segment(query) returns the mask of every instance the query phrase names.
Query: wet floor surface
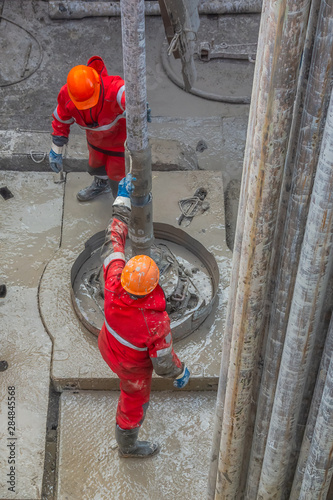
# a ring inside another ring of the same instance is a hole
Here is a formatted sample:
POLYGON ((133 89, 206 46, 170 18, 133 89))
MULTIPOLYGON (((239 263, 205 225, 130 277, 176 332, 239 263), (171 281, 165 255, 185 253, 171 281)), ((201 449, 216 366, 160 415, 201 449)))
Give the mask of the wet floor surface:
POLYGON ((145 421, 140 432, 140 439, 157 441, 162 446, 159 454, 146 460, 132 459, 119 459, 118 452, 114 438, 114 417, 119 393, 82 391, 76 394, 67 392, 61 396, 60 415, 60 444, 58 463, 61 471, 57 484, 57 499, 108 500, 119 500, 141 498, 152 500, 160 498, 164 500, 184 499, 188 500, 205 498, 209 463, 207 459, 213 427, 215 400, 215 393, 153 393, 145 421))
MULTIPOLYGON (((14 172, 2 172, 0 178, 1 186, 6 186, 14 196, 1 200, 1 231, 3 278, 7 288, 7 296, 0 301, 1 313, 3 317, 2 355, 10 367, 0 377, 1 403, 0 432, 2 449, 0 493, 2 498, 40 499, 45 455, 53 473, 49 471, 44 482, 44 491, 50 492, 43 498, 89 498, 91 488, 95 488, 100 499, 108 498, 105 493, 110 474, 118 470, 114 498, 123 498, 121 491, 127 492, 129 487, 125 480, 127 472, 119 464, 114 453, 107 459, 113 430, 117 392, 99 392, 87 399, 82 396, 82 402, 92 405, 89 415, 93 417, 94 405, 108 398, 113 402, 106 414, 101 410, 99 415, 107 427, 109 435, 104 433, 95 442, 92 436, 80 445, 95 458, 101 454, 101 462, 112 460, 101 483, 95 473, 87 479, 85 466, 75 468, 76 475, 68 485, 68 460, 73 458, 73 446, 66 436, 72 425, 79 431, 82 426, 76 415, 67 414, 70 396, 66 391, 66 411, 61 410, 60 426, 50 424, 47 416, 50 376, 56 389, 118 389, 117 380, 101 358, 97 345, 97 339, 81 325, 72 308, 70 296, 70 268, 86 240, 96 232, 106 227, 112 203, 111 195, 104 195, 93 202, 82 205, 76 201, 76 192, 90 180, 87 174, 67 174, 66 183, 54 184, 54 174, 14 172), (6 448, 10 437, 15 441, 15 497, 8 490, 4 474, 10 465, 6 448), (8 390, 15 386, 15 421, 14 437, 8 433, 8 390), (54 486, 50 479, 58 482, 58 494, 54 497, 54 486), (58 469, 54 472, 56 450, 58 459, 58 469), (89 486, 83 486, 82 476, 89 481, 89 486), (73 496, 65 496, 71 491, 73 496)), ((222 178, 218 172, 160 172, 153 175, 153 196, 162 203, 154 208, 155 220, 176 224, 179 216, 178 198, 190 195, 200 185, 204 185, 208 191, 209 210, 195 217, 186 230, 205 245, 215 255, 222 275, 218 298, 212 313, 197 331, 175 345, 176 352, 187 362, 192 374, 188 388, 194 393, 185 392, 190 404, 177 393, 174 408, 173 393, 163 396, 165 390, 172 389, 172 382, 155 376, 152 388, 159 391, 152 399, 152 407, 160 405, 160 420, 152 412, 151 430, 167 443, 164 451, 156 463, 156 475, 163 466, 163 456, 170 456, 169 475, 176 482, 181 459, 181 469, 192 485, 193 499, 203 486, 207 462, 197 484, 192 484, 190 462, 192 455, 196 456, 196 427, 188 410, 183 413, 182 433, 192 437, 182 451, 175 420, 173 434, 166 439, 170 430, 164 421, 163 400, 173 416, 181 406, 195 409, 206 405, 205 413, 200 413, 206 433, 200 438, 205 450, 209 453, 208 441, 212 431, 213 412, 222 340, 222 325, 226 304, 231 253, 225 245, 222 178)), ((144 474, 140 480, 147 483, 150 498, 154 499, 154 481, 144 474)), ((158 487, 166 489, 165 498, 173 498, 166 484, 158 487)), ((96 424, 85 417, 86 424, 93 431, 96 424)), ((132 494, 144 486, 133 485, 132 494)), ((79 413, 76 398, 73 394, 73 404, 79 413)))
POLYGON ((43 474, 47 407, 48 409, 52 344, 51 340, 43 325, 39 312, 38 289, 40 280, 46 265, 53 257, 59 247, 61 231, 63 196, 63 186, 54 185, 52 174, 0 172, 0 185, 9 189, 13 196, 6 200, 0 197, 1 278, 7 289, 6 297, 0 299, 1 331, 1 359, 8 363, 8 369, 0 374, 1 407, 0 414, 0 498, 32 499, 40 498, 43 474))
MULTIPOLYGON (((41 315, 44 323, 53 341, 52 378, 57 390, 70 389, 118 389, 118 378, 112 373, 101 358, 97 346, 97 338, 85 329, 73 309, 70 292, 70 276, 71 268, 79 254, 83 251, 85 242, 96 233, 104 229, 108 224, 112 201, 111 195, 104 195, 89 203, 81 204, 76 201, 76 192, 89 181, 89 175, 71 173, 67 175, 65 192, 61 247, 47 266, 41 280, 39 298, 41 315)), ((177 220, 180 215, 178 200, 192 195, 198 187, 205 186, 208 192, 207 201, 210 205, 207 211, 194 217, 190 225, 183 230, 203 244, 216 258, 220 271, 220 283, 217 300, 212 313, 196 332, 175 344, 180 357, 187 359, 193 375, 191 382, 191 389, 216 388, 220 358, 215 353, 221 353, 222 327, 227 297, 231 259, 231 253, 225 242, 224 214, 223 209, 223 187, 221 175, 217 172, 156 172, 153 176, 153 212, 155 221, 167 223, 177 227, 177 220)), ((164 389, 172 387, 172 382, 154 376, 153 389, 164 389)))

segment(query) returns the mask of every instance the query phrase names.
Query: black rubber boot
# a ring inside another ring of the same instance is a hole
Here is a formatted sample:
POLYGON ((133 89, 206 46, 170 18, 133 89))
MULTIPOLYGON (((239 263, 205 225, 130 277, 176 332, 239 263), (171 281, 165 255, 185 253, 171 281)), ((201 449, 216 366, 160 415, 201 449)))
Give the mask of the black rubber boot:
POLYGON ((159 452, 160 448, 158 443, 154 443, 147 441, 139 441, 137 440, 140 428, 139 427, 132 429, 121 429, 117 424, 116 426, 115 436, 119 447, 119 457, 124 458, 147 458, 151 456, 155 455, 159 452))
POLYGON ((93 181, 91 185, 81 190, 77 194, 77 199, 81 202, 89 201, 104 193, 108 193, 112 190, 109 183, 109 179, 103 179, 95 176, 93 181))

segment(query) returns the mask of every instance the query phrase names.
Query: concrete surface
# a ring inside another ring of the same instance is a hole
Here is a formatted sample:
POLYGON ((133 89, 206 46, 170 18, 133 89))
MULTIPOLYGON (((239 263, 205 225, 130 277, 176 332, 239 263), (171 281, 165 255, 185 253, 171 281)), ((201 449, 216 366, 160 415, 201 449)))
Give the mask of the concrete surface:
MULTIPOLYGON (((48 156, 51 144, 50 132, 21 131, 13 130, 0 130, 0 168, 7 170, 22 170, 22 164, 25 171, 44 171, 49 172, 48 156)), ((152 168, 155 170, 190 170, 199 169, 196 151, 191 146, 175 139, 162 139, 150 137, 150 141, 152 157, 152 168)), ((69 143, 63 148, 64 171, 86 171, 88 163, 88 155, 87 144, 85 136, 78 128, 70 136, 69 143)))
MULTIPOLYGON (((233 117, 221 117, 213 116, 204 118, 187 118, 153 117, 152 122, 148 127, 152 152, 152 162, 153 170, 185 170, 196 169, 222 171, 225 190, 230 181, 234 179, 240 181, 247 127, 247 116, 233 117), (197 147, 200 141, 204 141, 206 149, 197 151, 197 147)), ((49 171, 48 158, 51 142, 50 132, 13 130, 0 130, 0 168, 8 170, 20 170, 49 171)), ((88 154, 85 135, 77 126, 73 126, 68 145, 64 149, 64 171, 85 171, 87 166, 88 154)))
POLYGON ((208 458, 210 449, 216 393, 153 393, 145 421, 140 432, 140 439, 150 439, 158 441, 162 447, 159 454, 147 460, 119 459, 114 437, 115 415, 119 392, 110 392, 64 392, 61 397, 59 428, 57 500, 122 500, 127 499, 162 500, 196 500, 205 498, 208 479, 208 458))
MULTIPOLYGON (((72 307, 70 293, 70 270, 76 258, 84 248, 84 244, 92 235, 106 227, 111 213, 112 195, 104 195, 89 203, 79 204, 76 199, 77 191, 92 180, 86 173, 69 173, 66 180, 61 247, 47 266, 41 281, 39 297, 41 314, 45 325, 53 341, 52 379, 58 391, 72 388, 113 390, 118 388, 118 380, 101 358, 97 345, 97 338, 85 329, 77 317, 72 307)), ((216 389, 219 369, 222 335, 231 260, 231 253, 225 244, 223 189, 221 174, 217 172, 196 171, 192 172, 153 172, 153 212, 155 221, 163 222, 177 226, 177 219, 180 215, 178 200, 192 195, 198 187, 205 187, 208 191, 207 200, 210 204, 210 209, 203 214, 196 216, 188 227, 183 229, 204 245, 214 255, 220 268, 221 276, 219 296, 212 313, 195 333, 176 344, 176 350, 181 359, 186 359, 192 374, 189 390, 216 389)), ((172 382, 154 375, 153 388, 163 390, 172 388, 172 382)))
MULTIPOLYGON (((4 1, 2 15, 12 20, 31 32, 40 42, 40 48, 26 31, 1 19, 1 33, 4 41, 2 53, 2 72, 8 83, 28 71, 37 70, 28 78, 17 84, 0 88, 2 98, 0 142, 0 164, 2 168, 48 168, 46 159, 40 164, 35 164, 30 155, 31 150, 47 154, 50 148, 51 117, 59 90, 72 66, 86 63, 89 57, 98 54, 102 56, 110 73, 123 75, 120 18, 91 18, 69 21, 53 21, 48 16, 47 1, 17 0, 13 2, 4 1), (31 54, 27 62, 24 57, 31 42, 31 54), (18 45, 10 43, 14 36, 21 41, 18 45), (40 49, 43 59, 37 69, 40 49)), ((199 168, 223 171, 224 188, 235 177, 240 178, 249 106, 230 104, 202 99, 181 90, 168 78, 161 64, 161 47, 165 37, 161 17, 146 17, 147 87, 147 96, 152 112, 152 122, 149 126, 149 133, 152 138, 178 140, 195 150, 199 140, 204 140, 209 147, 201 153, 197 153, 199 168)), ((213 60, 208 63, 196 60, 198 79, 196 86, 203 90, 229 96, 251 94, 254 65, 245 61, 213 60)), ((235 44, 256 42, 259 28, 260 14, 231 16, 201 16, 201 23, 198 34, 198 45, 204 40, 216 45, 222 43, 235 44)), ((83 133, 73 125, 69 147, 66 152, 68 159, 79 160, 87 157, 83 133)), ((178 61, 172 61, 172 66, 179 72, 178 61)), ((43 155, 35 155, 35 159, 41 160, 43 155)))
MULTIPOLYGON (((50 131, 50 120, 60 87, 64 84, 69 70, 77 64, 85 64, 90 57, 97 54, 102 56, 110 73, 122 75, 121 18, 91 18, 69 21, 53 21, 48 16, 48 5, 47 1, 25 0, 17 0, 13 2, 4 1, 2 15, 20 25, 29 31, 39 40, 42 51, 42 61, 36 72, 29 78, 15 85, 2 88, 2 94, 6 98, 0 111, 2 128, 41 131, 50 131)), ((162 19, 158 16, 146 17, 147 87, 148 97, 153 117, 166 116, 173 118, 223 116, 243 116, 248 114, 249 105, 235 105, 205 100, 186 93, 173 84, 166 76, 162 67, 160 55, 161 45, 165 38, 162 19)), ((233 61, 213 61, 209 63, 198 62, 198 77, 197 86, 215 92, 250 95, 254 65, 245 62, 233 61)), ((223 42, 236 43, 256 41, 259 26, 260 14, 231 16, 202 16, 197 41, 214 38, 216 44, 223 42)), ((25 50, 15 44, 7 43, 2 55, 4 68, 2 72, 16 78, 17 66, 23 71, 25 50)), ((26 32, 1 19, 3 37, 7 40, 12 40, 14 28, 16 37, 25 40, 25 48, 29 42, 26 32)), ((35 60, 38 56, 36 47, 26 65, 28 70, 36 67, 35 60)))
POLYGON ((64 186, 53 183, 53 173, 36 173, 0 172, 0 187, 7 187, 14 196, 6 201, 0 196, 0 209, 1 224, 0 228, 1 242, 1 258, 2 278, 8 280, 9 284, 36 288, 45 266, 57 249, 60 241, 63 197, 64 186))
POLYGON ((63 185, 54 185, 52 174, 0 172, 0 187, 6 186, 14 196, 6 201, 0 196, 1 282, 7 285, 7 296, 0 300, 1 332, 1 343, 0 358, 8 362, 8 369, 0 374, 0 499, 27 499, 32 500, 41 498, 44 461, 46 422, 49 397, 50 371, 52 344, 39 315, 38 290, 39 281, 46 265, 59 246, 61 229, 63 185), (9 472, 14 472, 13 484, 6 482, 10 479, 9 472), (8 397, 10 401, 15 403, 14 409, 8 408, 8 397), (13 428, 8 426, 8 422, 16 424, 13 428), (10 390, 13 386, 16 394, 10 390), (12 448, 8 445, 13 442, 12 448))

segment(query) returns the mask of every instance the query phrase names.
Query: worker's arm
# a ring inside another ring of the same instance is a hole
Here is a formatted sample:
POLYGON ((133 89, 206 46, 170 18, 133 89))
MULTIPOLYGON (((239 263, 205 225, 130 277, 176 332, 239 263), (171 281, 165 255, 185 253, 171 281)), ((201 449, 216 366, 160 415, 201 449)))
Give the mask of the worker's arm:
POLYGON ((67 144, 70 131, 70 126, 74 121, 73 117, 68 112, 66 108, 66 100, 68 96, 65 85, 61 90, 58 97, 58 104, 52 115, 53 116, 52 127, 53 131, 52 136, 52 146, 49 155, 49 163, 52 170, 58 173, 63 169, 63 158, 62 154, 64 145, 67 144))
POLYGON ((69 112, 67 108, 67 103, 69 98, 66 85, 61 88, 59 93, 57 101, 58 103, 52 115, 53 119, 52 124, 53 133, 52 134, 53 143, 60 147, 67 144, 70 131, 70 127, 74 122, 74 118, 69 112))
POLYGON ((117 103, 118 107, 118 111, 120 114, 124 112, 126 107, 125 94, 125 85, 124 81, 121 77, 117 76, 113 76, 113 91, 114 93, 113 98, 117 103))
POLYGON ((104 276, 105 281, 112 276, 117 277, 121 272, 125 263, 125 257, 124 253, 126 238, 128 231, 128 225, 131 209, 130 196, 132 177, 129 173, 125 178, 120 181, 118 188, 118 194, 112 206, 112 217, 107 228, 106 233, 105 242, 102 249, 102 253, 104 276))
POLYGON ((165 312, 159 321, 155 332, 151 332, 154 340, 148 349, 150 358, 152 362, 155 373, 161 377, 174 378, 174 383, 175 387, 182 388, 187 384, 190 374, 185 364, 180 361, 173 349, 172 338, 170 327, 170 320, 166 312, 165 312))

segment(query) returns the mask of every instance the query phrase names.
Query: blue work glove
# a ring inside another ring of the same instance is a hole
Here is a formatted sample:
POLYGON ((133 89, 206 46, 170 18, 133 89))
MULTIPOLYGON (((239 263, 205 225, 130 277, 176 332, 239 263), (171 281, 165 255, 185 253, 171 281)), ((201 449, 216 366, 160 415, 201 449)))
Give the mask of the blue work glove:
POLYGON ((188 382, 190 377, 190 373, 185 364, 184 367, 184 368, 182 373, 175 379, 173 383, 174 387, 182 389, 180 388, 182 388, 186 386, 188 382))
POLYGON ((132 174, 128 173, 119 183, 118 188, 118 192, 117 194, 118 196, 130 198, 130 196, 134 189, 134 185, 133 183, 136 179, 137 178, 133 178, 132 174))
POLYGON ((55 173, 59 173, 63 168, 63 157, 61 153, 56 153, 52 148, 49 154, 49 161, 50 167, 55 173))

